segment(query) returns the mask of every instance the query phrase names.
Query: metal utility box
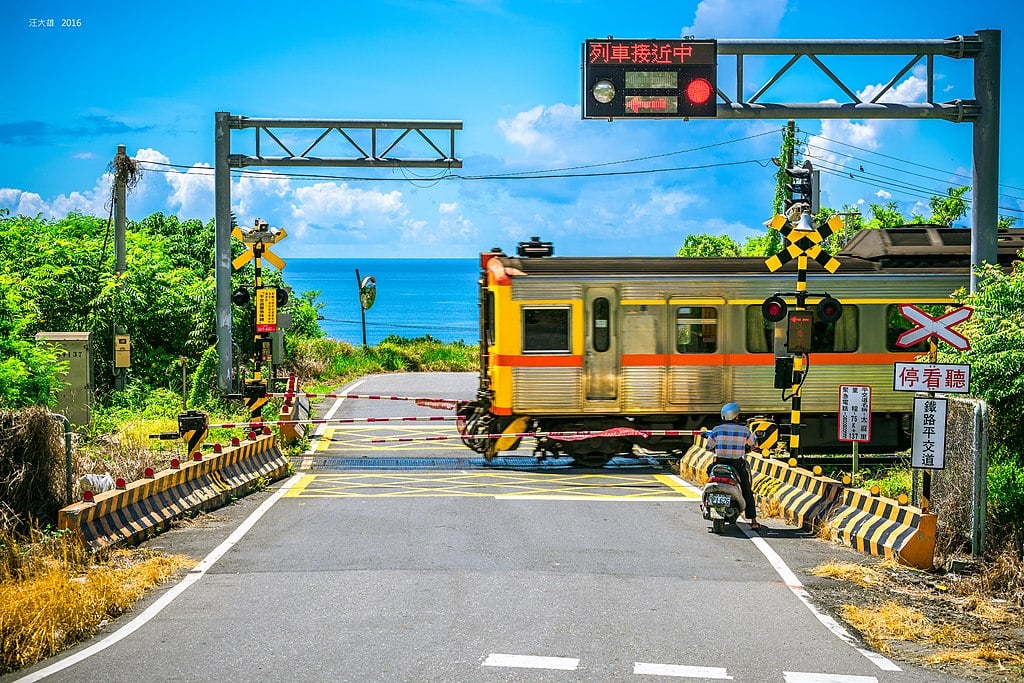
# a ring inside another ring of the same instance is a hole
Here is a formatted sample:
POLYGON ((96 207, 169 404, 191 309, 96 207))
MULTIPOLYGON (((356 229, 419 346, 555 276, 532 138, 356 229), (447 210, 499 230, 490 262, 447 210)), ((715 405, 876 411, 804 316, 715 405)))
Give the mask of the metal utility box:
POLYGON ((130 336, 117 333, 114 337, 114 365, 116 369, 125 368, 131 367, 130 352, 130 336))
POLYGON ((38 332, 35 337, 37 342, 45 342, 56 345, 63 350, 59 357, 68 362, 68 368, 65 375, 60 378, 66 385, 57 395, 57 410, 76 425, 88 425, 91 419, 91 410, 93 387, 92 332, 38 332))

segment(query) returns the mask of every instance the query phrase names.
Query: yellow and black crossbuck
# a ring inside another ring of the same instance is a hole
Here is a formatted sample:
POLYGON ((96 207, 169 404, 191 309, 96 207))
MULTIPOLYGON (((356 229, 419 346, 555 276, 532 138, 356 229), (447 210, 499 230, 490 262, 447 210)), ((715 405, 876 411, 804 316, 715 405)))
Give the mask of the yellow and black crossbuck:
POLYGON ((804 254, 815 260, 825 268, 828 272, 833 273, 839 268, 840 262, 822 249, 821 243, 835 232, 843 227, 842 220, 837 216, 833 216, 824 224, 812 230, 801 230, 791 223, 783 215, 776 215, 769 224, 770 227, 779 231, 788 243, 780 252, 766 260, 766 265, 771 272, 775 272, 794 258, 804 254))

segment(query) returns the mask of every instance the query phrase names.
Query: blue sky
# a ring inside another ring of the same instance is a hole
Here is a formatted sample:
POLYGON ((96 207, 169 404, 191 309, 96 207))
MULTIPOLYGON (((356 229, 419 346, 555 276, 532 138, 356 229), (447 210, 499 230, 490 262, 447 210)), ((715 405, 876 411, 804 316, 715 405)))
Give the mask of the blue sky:
MULTIPOLYGON (((128 3, 66 2, 1 3, 0 16, 5 97, 0 117, 0 206, 23 214, 61 217, 71 210, 107 216, 110 178, 105 172, 120 143, 149 169, 127 204, 130 219, 161 211, 206 221, 213 217, 214 112, 225 111, 250 117, 462 120, 455 153, 465 162, 458 175, 487 175, 605 163, 676 153, 655 159, 592 169, 639 170, 722 164, 711 168, 619 176, 532 180, 425 180, 389 170, 319 169, 321 175, 375 177, 374 181, 293 178, 251 173, 233 179, 233 209, 243 225, 259 216, 290 233, 274 250, 284 257, 472 256, 497 245, 508 250, 537 234, 563 255, 671 255, 691 233, 728 234, 739 241, 762 232, 771 210, 782 120, 592 121, 580 117, 580 45, 585 39, 605 36, 673 39, 688 33, 700 38, 943 38, 989 28, 1002 30, 1001 206, 1004 214, 1024 215, 1024 173, 1020 169, 1022 139, 1011 112, 1022 110, 1021 9, 1007 2, 932 0, 836 2, 817 0, 680 0, 674 2, 419 0, 362 2, 128 3)), ((796 121, 810 153, 833 167, 862 167, 877 178, 871 182, 823 173, 822 204, 838 207, 897 201, 904 213, 927 212, 926 197, 954 184, 970 184, 972 125, 939 121, 802 121, 796 121)), ((907 59, 825 57, 824 61, 859 93, 884 84, 907 59)), ((804 61, 766 100, 815 102, 844 95, 804 61)), ((936 58, 936 99, 973 98, 972 61, 936 58)), ((744 75, 757 88, 782 62, 747 58, 744 75)), ((909 102, 923 99, 923 73, 905 75, 894 91, 909 102)), ((732 57, 720 57, 720 83, 736 70, 732 57)))

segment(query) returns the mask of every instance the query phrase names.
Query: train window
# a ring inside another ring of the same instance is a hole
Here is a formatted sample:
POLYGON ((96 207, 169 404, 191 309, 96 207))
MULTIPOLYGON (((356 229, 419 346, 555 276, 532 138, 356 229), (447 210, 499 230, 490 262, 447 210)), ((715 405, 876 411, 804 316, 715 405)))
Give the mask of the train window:
POLYGON ((717 348, 717 310, 712 307, 679 307, 676 311, 676 352, 681 353, 714 353, 717 348))
POLYGON ((522 311, 522 353, 567 353, 571 351, 571 344, 570 309, 566 307, 524 307, 522 311))
MULTIPOLYGON (((848 353, 857 351, 859 343, 859 311, 856 305, 844 305, 841 319, 833 323, 827 323, 820 320, 815 312, 813 323, 811 353, 848 353)), ((775 324, 767 321, 763 317, 760 305, 748 306, 746 313, 746 350, 751 353, 771 353, 774 349, 773 343, 775 324)))
MULTIPOLYGON (((886 348, 890 351, 923 353, 929 351, 929 344, 927 338, 911 347, 904 348, 896 345, 896 341, 902 333, 913 328, 914 324, 905 318, 901 313, 898 305, 889 305, 886 310, 886 348)), ((946 304, 914 304, 920 309, 932 317, 938 317, 945 313, 950 307, 946 304)))
POLYGON ((594 299, 592 303, 592 342, 594 351, 599 352, 607 352, 610 346, 610 305, 608 299, 600 297, 594 299))
POLYGON ((495 330, 495 316, 494 312, 495 298, 493 291, 488 291, 485 300, 485 326, 487 338, 484 342, 487 345, 493 345, 496 339, 495 330))

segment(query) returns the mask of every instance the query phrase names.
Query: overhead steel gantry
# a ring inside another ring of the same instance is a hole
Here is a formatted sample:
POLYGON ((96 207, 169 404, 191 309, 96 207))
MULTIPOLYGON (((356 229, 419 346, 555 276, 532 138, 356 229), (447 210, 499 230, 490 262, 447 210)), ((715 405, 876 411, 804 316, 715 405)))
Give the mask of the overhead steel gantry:
MULTIPOLYGON (((974 268, 983 262, 996 263, 998 254, 997 245, 999 139, 999 115, 1001 31, 981 30, 972 35, 941 39, 905 40, 717 40, 718 55, 734 55, 736 59, 736 88, 732 98, 718 87, 717 118, 743 119, 941 119, 957 123, 968 122, 973 124, 972 193, 972 261, 971 292, 978 286, 974 268), (790 103, 786 104, 763 101, 769 91, 803 56, 808 59, 846 95, 847 102, 790 103), (900 70, 886 80, 878 79, 884 86, 866 102, 831 70, 820 57, 833 55, 854 56, 905 56, 909 59, 900 70), (974 98, 935 102, 934 62, 936 57, 974 60, 974 98), (791 58, 760 87, 748 97, 744 79, 744 60, 747 56, 787 55, 791 58), (894 86, 923 60, 926 68, 926 93, 924 102, 894 102, 894 86)), ((719 62, 720 75, 724 66, 719 62)))
POLYGON ((328 119, 253 118, 218 111, 215 115, 215 257, 218 370, 218 383, 222 391, 229 392, 234 388, 231 330, 231 197, 230 170, 249 167, 307 167, 410 168, 462 168, 462 160, 455 157, 455 131, 462 129, 462 121, 334 120, 328 119), (254 155, 231 153, 231 136, 232 130, 255 129, 254 155), (343 149, 350 149, 353 155, 346 157, 323 157, 314 155, 316 147, 340 141, 343 149), (425 155, 416 157, 391 157, 402 142, 426 146, 425 155), (311 143, 305 142, 298 145, 279 131, 304 130, 321 131, 311 143), (448 131, 447 152, 435 141, 425 131, 448 131), (379 133, 385 131, 388 142, 379 145, 379 133), (364 135, 369 130, 369 141, 358 142, 356 138, 364 135), (273 156, 264 156, 264 146, 271 146, 273 156))

